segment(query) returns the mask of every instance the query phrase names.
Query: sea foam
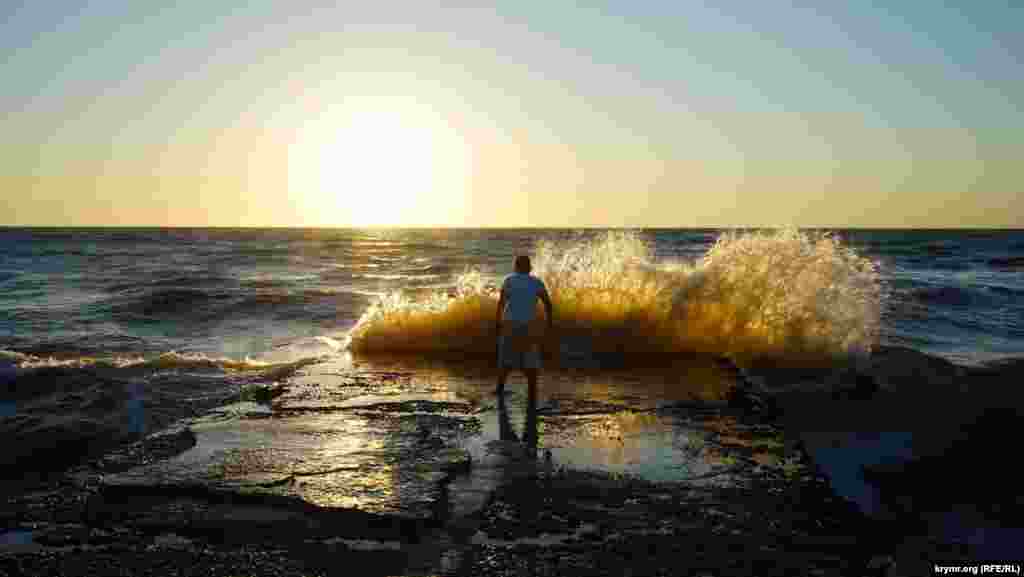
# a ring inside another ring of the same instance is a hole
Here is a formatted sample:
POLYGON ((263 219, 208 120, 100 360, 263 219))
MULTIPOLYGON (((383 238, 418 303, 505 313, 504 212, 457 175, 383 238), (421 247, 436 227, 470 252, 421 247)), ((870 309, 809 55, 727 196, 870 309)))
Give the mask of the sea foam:
POLYGON ((108 357, 86 356, 78 356, 62 358, 29 354, 6 350, 0 350, 0 363, 11 364, 22 370, 50 368, 79 369, 89 368, 110 369, 169 370, 175 369, 188 370, 219 370, 231 372, 252 371, 262 371, 298 367, 317 360, 313 358, 305 358, 281 362, 260 360, 247 357, 241 360, 194 353, 180 353, 172 351, 149 357, 141 356, 112 356, 108 357))
MULTIPOLYGON (((612 231, 599 236, 537 241, 533 253, 534 274, 545 281, 554 303, 556 331, 547 337, 549 344, 572 342, 584 342, 591 353, 609 352, 638 359, 652 354, 703 353, 728 356, 741 363, 770 358, 795 362, 830 360, 838 356, 866 354, 877 345, 884 290, 876 264, 844 246, 838 238, 827 233, 787 229, 722 233, 702 258, 692 261, 656 259, 650 241, 636 231, 612 231)), ((350 334, 350 349, 356 353, 413 353, 429 355, 491 355, 494 350, 494 324, 498 294, 495 280, 473 269, 457 277, 453 292, 439 291, 415 298, 397 291, 381 297, 366 310, 350 334)), ((543 333, 542 309, 538 304, 536 335, 543 333)))

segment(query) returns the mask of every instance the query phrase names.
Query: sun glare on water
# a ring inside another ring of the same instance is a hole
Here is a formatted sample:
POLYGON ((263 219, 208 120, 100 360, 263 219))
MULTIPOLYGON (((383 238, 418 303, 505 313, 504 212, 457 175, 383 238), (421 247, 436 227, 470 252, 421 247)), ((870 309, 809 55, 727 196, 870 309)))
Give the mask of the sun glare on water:
POLYGON ((317 224, 363 226, 408 226, 457 223, 464 215, 466 186, 469 176, 468 148, 456 131, 439 119, 387 111, 354 113, 339 121, 322 121, 307 129, 299 142, 294 143, 289 152, 289 185, 302 200, 306 217, 317 224))

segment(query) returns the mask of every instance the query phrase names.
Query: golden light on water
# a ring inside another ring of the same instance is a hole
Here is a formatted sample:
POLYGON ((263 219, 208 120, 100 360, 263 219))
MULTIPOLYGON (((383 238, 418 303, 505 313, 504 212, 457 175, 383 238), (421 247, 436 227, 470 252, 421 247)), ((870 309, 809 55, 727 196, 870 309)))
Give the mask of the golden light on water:
MULTIPOLYGON (((611 231, 593 238, 539 242, 534 252, 534 274, 543 279, 552 297, 556 331, 547 342, 548 352, 562 354, 559 347, 642 356, 648 353, 704 353, 729 356, 741 364, 771 358, 806 364, 830 362, 834 356, 869 351, 877 344, 884 295, 877 266, 827 234, 782 229, 766 232, 725 234, 695 264, 658 262, 645 238, 634 231, 611 231)), ((424 297, 392 293, 367 310, 351 333, 353 353, 411 352, 436 355, 493 355, 493 341, 490 334, 497 297, 479 271, 462 274, 457 280, 456 299, 440 291, 424 297)))
POLYGON ((396 504, 396 473, 394 464, 376 462, 357 470, 337 472, 320 476, 307 483, 300 486, 299 493, 304 500, 318 507, 333 508, 358 508, 363 510, 385 512, 396 504), (345 490, 338 490, 341 486, 345 490))
POLYGON ((470 148, 448 119, 412 107, 400 108, 365 108, 337 117, 321 118, 307 126, 289 148, 288 177, 290 190, 305 206, 303 212, 315 225, 380 226, 415 226, 458 222, 465 214, 471 166, 470 148))

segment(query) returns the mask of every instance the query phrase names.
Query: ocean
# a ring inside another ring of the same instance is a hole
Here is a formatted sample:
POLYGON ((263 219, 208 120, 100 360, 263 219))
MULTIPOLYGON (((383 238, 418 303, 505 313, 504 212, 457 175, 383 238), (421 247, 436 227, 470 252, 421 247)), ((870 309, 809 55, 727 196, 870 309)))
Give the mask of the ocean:
MULTIPOLYGON (((16 400, 52 389, 56 370, 63 382, 86 382, 94 375, 128 379, 134 404, 146 397, 147 415, 204 399, 225 398, 253 381, 277 381, 314 362, 360 359, 439 359, 486 368, 495 356, 494 322, 497 288, 518 254, 532 255, 535 274, 546 282, 555 304, 555 330, 543 348, 547 369, 584 368, 595 371, 652 367, 670 358, 697 353, 730 358, 740 366, 765 360, 783 364, 832 364, 886 345, 908 347, 964 365, 978 365, 1024 353, 1024 231, 974 230, 713 230, 255 229, 3 228, 0 237, 0 380, 15 397, 0 402, 0 415, 15 414, 16 400)), ((139 417, 131 429, 141 432, 159 424, 139 417)))
POLYGON ((644 352, 702 351, 740 358, 863 351, 882 344, 906 346, 962 364, 978 364, 1024 352, 1024 230, 948 230, 723 231, 711 230, 571 230, 131 229, 48 229, 4 228, 0 232, 0 363, 22 370, 48 366, 134 368, 156 372, 189 369, 240 371, 340 354, 489 355, 493 348, 486 336, 493 325, 495 288, 520 252, 533 255, 535 273, 547 282, 555 301, 562 362, 603 352, 642 359, 644 352))

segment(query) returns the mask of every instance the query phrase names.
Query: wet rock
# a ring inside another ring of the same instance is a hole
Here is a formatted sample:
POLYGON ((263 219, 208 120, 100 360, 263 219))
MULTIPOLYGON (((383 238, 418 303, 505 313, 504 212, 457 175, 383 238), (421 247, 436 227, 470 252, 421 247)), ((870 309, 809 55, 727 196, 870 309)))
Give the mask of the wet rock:
POLYGON ((441 468, 446 472, 452 474, 465 474, 472 468, 472 458, 468 451, 458 448, 450 448, 439 451, 437 458, 441 468))
POLYGON ((240 394, 240 400, 261 403, 269 403, 286 392, 287 388, 285 385, 275 382, 270 384, 256 383, 249 384, 243 387, 240 394))
MULTIPOLYGON (((450 521, 444 481, 470 467, 469 455, 449 447, 465 423, 479 428, 478 420, 434 413, 462 411, 415 401, 354 410, 350 407, 300 415, 277 413, 270 419, 228 418, 195 424, 195 432, 184 430, 134 444, 142 457, 158 459, 199 444, 200 449, 173 461, 191 461, 192 470, 176 478, 181 486, 110 484, 90 504, 94 521, 81 549, 56 552, 11 574, 89 575, 113 566, 128 574, 301 575, 333 574, 359 566, 362 574, 460 574, 489 575, 860 574, 872 554, 894 550, 878 545, 858 552, 855 537, 871 534, 871 526, 853 523, 847 508, 813 475, 782 476, 770 463, 735 480, 735 487, 697 488, 686 483, 657 484, 568 471, 531 475, 506 474, 497 493, 474 518, 450 521), (497 545, 466 542, 458 546, 465 556, 442 571, 409 572, 402 563, 410 547, 448 547, 431 541, 449 530, 443 523, 465 522, 463 533, 506 540, 497 545), (337 500, 320 509, 301 500, 335 496, 364 482, 359 499, 393 498, 402 504, 432 498, 433 514, 427 519, 358 511, 351 502, 337 500), (325 544, 325 539, 343 535, 354 540, 380 539, 397 544, 384 551, 362 552, 349 544, 325 544), (188 493, 187 480, 210 480, 212 487, 226 490, 188 493), (255 448, 235 443, 238 428, 264 443, 255 448), (859 565, 852 569, 834 560, 852 558, 856 552, 859 565), (98 552, 94 544, 115 539, 98 552), (439 497, 427 490, 441 483, 439 497), (248 492, 258 482, 269 486, 248 492), (350 442, 361 435, 368 442, 350 442)), ((748 425, 733 430, 738 444, 721 447, 726 454, 745 455, 743 446, 763 437, 761 413, 745 409, 742 415, 723 406, 711 412, 748 425)), ((175 468, 148 468, 154 482, 175 481, 175 468)), ((743 409, 742 399, 765 399, 758 390, 737 389, 733 406, 743 409)), ((74 509, 69 501, 51 505, 40 498, 38 515, 50 515, 48 508, 74 509)), ((489 467, 482 456, 473 473, 489 467)), ((701 410, 679 407, 680 411, 703 414, 701 410)), ((546 417, 545 428, 554 424, 556 417, 546 417)), ((0 575, 8 569, 0 557, 0 575)), ((833 403, 847 410, 851 403, 833 403)))
POLYGON ((576 416, 611 414, 619 413, 629 409, 629 407, 619 404, 607 403, 588 399, 551 397, 547 405, 538 409, 538 414, 543 415, 578 415, 576 416))
POLYGON ((99 464, 100 469, 104 472, 109 473, 126 470, 133 467, 169 458, 181 453, 195 446, 197 439, 193 431, 187 427, 183 427, 159 432, 149 436, 142 440, 127 446, 119 448, 103 456, 99 464))
POLYGON ((0 384, 0 398, 7 400, 28 401, 40 399, 57 393, 68 394, 76 392, 80 393, 89 389, 110 390, 124 389, 125 382, 105 376, 99 369, 85 368, 41 367, 40 368, 18 371, 11 375, 9 369, 0 384))
POLYGON ((990 362, 979 367, 971 367, 967 369, 971 385, 980 388, 985 386, 996 387, 1010 386, 1016 388, 1020 382, 1024 382, 1024 358, 1007 358, 990 362))
POLYGON ((827 387, 826 383, 835 370, 833 363, 823 366, 789 366, 766 360, 761 360, 739 369, 743 381, 754 387, 759 391, 773 393, 781 391, 802 390, 821 390, 827 387))
POLYGON ((833 399, 842 400, 866 400, 872 398, 881 388, 875 377, 871 374, 850 368, 845 368, 836 371, 832 376, 831 382, 833 399))
POLYGON ((374 403, 366 405, 359 405, 352 407, 353 409, 391 413, 413 413, 417 412, 428 413, 447 412, 465 414, 471 412, 472 408, 468 403, 439 401, 419 400, 409 400, 407 401, 374 403))
POLYGON ((890 570, 893 566, 895 562, 894 558, 890 555, 875 555, 869 561, 866 567, 867 575, 871 577, 886 577, 890 574, 890 570))
POLYGON ((469 454, 448 444, 464 430, 459 424, 476 418, 420 413, 345 410, 325 413, 275 415, 266 419, 220 418, 194 423, 192 429, 149 439, 128 453, 125 463, 144 458, 140 466, 103 475, 103 492, 110 497, 143 494, 171 497, 176 495, 205 500, 247 502, 331 510, 358 509, 365 512, 398 518, 427 519, 439 517, 436 503, 444 497, 438 484, 470 468, 469 454), (181 451, 196 444, 199 448, 173 460, 157 458, 181 451), (245 429, 244 438, 237 433, 240 427, 245 429))
POLYGON ((732 408, 754 413, 767 413, 772 412, 774 408, 772 404, 766 399, 764 395, 757 390, 753 384, 745 380, 740 380, 727 391, 725 398, 727 405, 732 408))
POLYGON ((1011 519, 1020 512, 1019 491, 1012 474, 998 474, 1001 462, 1009 468, 1009 456, 1005 450, 1007 431, 1017 431, 1024 427, 1024 418, 1017 409, 1004 407, 987 409, 977 421, 963 425, 958 435, 942 454, 928 455, 907 461, 862 466, 863 479, 880 489, 883 499, 893 502, 907 500, 915 509, 944 511, 949 503, 972 503, 992 512, 994 516, 1011 519), (990 470, 993 474, 978 474, 990 470), (933 482, 941 477, 942 483, 933 482))
POLYGON ((883 347, 871 355, 861 370, 873 379, 878 387, 891 390, 924 390, 935 387, 952 388, 960 384, 966 375, 966 370, 946 360, 904 347, 883 347))
POLYGON ((90 533, 89 528, 82 525, 66 525, 52 528, 35 536, 35 541, 41 544, 53 547, 69 546, 83 544, 89 541, 90 533))
POLYGON ((40 416, 19 415, 0 420, 0 436, 6 440, 7 448, 0 452, 0 470, 20 476, 24 470, 58 471, 104 451, 121 441, 125 436, 117 425, 82 416, 40 416))

